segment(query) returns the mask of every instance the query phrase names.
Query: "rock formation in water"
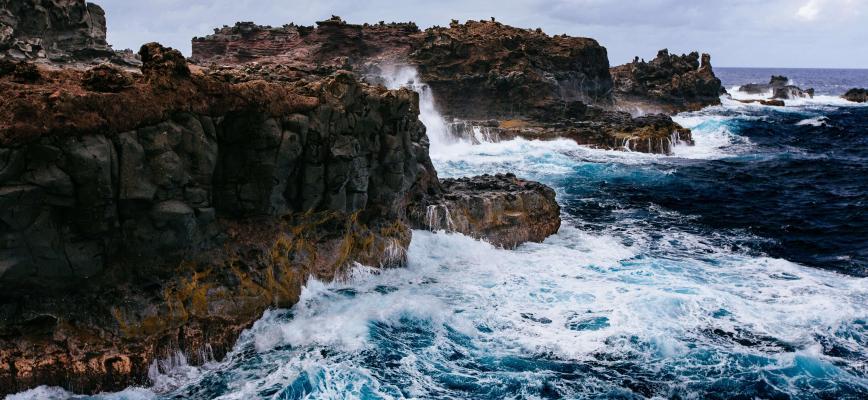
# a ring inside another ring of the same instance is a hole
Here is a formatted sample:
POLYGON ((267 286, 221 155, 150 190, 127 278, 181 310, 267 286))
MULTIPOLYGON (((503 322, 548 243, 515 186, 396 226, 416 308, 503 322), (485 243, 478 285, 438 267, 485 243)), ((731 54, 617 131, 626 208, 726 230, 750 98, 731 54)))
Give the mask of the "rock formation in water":
POLYGON ((853 102, 861 103, 868 102, 868 89, 862 88, 854 88, 847 91, 842 97, 847 100, 853 102))
MULTIPOLYGON (((407 89, 393 90, 361 82, 355 75, 337 68, 283 64, 271 68, 237 67, 206 68, 189 64, 180 53, 151 42, 140 49, 141 69, 98 64, 103 53, 75 53, 81 42, 62 50, 81 58, 71 64, 66 57, 37 56, 36 62, 0 59, 0 89, 13 95, 0 97, 0 358, 0 395, 40 385, 55 385, 86 393, 120 389, 132 384, 146 384, 158 361, 182 352, 192 364, 223 357, 240 333, 270 308, 292 306, 309 276, 331 281, 356 263, 384 267, 402 265, 414 225, 418 211, 444 200, 459 219, 472 215, 483 223, 466 221, 462 232, 510 247, 527 240, 540 241, 558 229, 559 217, 553 193, 542 185, 510 178, 513 186, 449 186, 445 191, 429 159, 426 129, 419 120, 419 95, 407 89), (491 207, 471 211, 481 201, 491 207), (64 64, 42 65, 56 59, 64 64)), ((75 2, 29 2, 30 7, 63 16, 75 2)), ((44 31, 45 37, 65 36, 50 29, 44 31)))
POLYGON ((802 98, 813 98, 814 94, 814 89, 808 89, 804 90, 794 85, 789 85, 789 79, 784 76, 772 76, 770 80, 769 84, 750 84, 744 85, 738 88, 739 92, 755 95, 761 95, 770 94, 772 99, 776 99, 780 100, 802 98))
POLYGON ((438 196, 431 196, 424 201, 417 203, 416 208, 410 211, 410 216, 413 226, 420 229, 441 230, 463 233, 470 236, 485 239, 494 245, 511 248, 526 242, 541 242, 547 237, 557 232, 560 226, 560 209, 555 199, 555 192, 550 188, 540 183, 523 180, 512 174, 501 174, 454 179, 442 179, 443 193, 438 196))
POLYGON ((720 96, 726 92, 719 79, 715 76, 712 68, 710 55, 695 52, 680 56, 669 53, 667 49, 662 49, 651 62, 640 61, 638 57, 631 63, 611 68, 615 91, 615 96, 621 108, 635 108, 647 110, 660 110, 668 112, 700 109, 706 106, 720 104, 720 96))
MULTIPOLYGON (((504 125, 519 124, 528 129, 512 131, 513 136, 533 131, 535 138, 573 137, 581 143, 610 148, 621 148, 628 138, 633 141, 669 142, 673 132, 663 132, 658 129, 638 129, 627 132, 619 130, 623 123, 595 130, 593 135, 579 136, 585 130, 564 130, 577 121, 600 125, 613 118, 621 121, 625 116, 603 111, 613 106, 613 85, 605 48, 592 39, 546 35, 541 30, 519 29, 493 21, 469 21, 464 24, 453 21, 449 27, 435 27, 420 31, 413 23, 361 25, 348 24, 336 17, 311 27, 291 25, 275 28, 244 23, 215 30, 215 34, 193 40, 194 59, 201 63, 248 64, 245 68, 279 70, 284 74, 301 71, 347 69, 370 81, 376 82, 386 69, 399 65, 413 65, 421 79, 433 91, 439 110, 457 125, 483 126, 493 119, 504 125), (654 133, 654 136, 640 136, 636 133, 654 133)), ((662 146, 648 146, 636 149, 667 152, 672 148, 669 143, 662 146)), ((689 143, 689 132, 671 122, 680 132, 689 143)), ((641 119, 627 124, 632 127, 644 123, 641 119)))

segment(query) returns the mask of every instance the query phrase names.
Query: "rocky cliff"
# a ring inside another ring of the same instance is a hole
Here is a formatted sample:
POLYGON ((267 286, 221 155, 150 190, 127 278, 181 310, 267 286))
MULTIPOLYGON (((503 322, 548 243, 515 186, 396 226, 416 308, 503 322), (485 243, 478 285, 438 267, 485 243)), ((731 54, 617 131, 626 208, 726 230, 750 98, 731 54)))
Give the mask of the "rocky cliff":
POLYGON ((0 57, 19 59, 30 59, 47 58, 54 61, 71 61, 75 59, 91 59, 95 57, 110 57, 115 55, 106 41, 106 20, 104 10, 97 5, 80 0, 0 0, 0 57))
POLYGON ((260 316, 267 307, 292 305, 308 275, 332 280, 355 261, 374 266, 401 265, 410 237, 405 210, 419 198, 441 191, 429 159, 425 128, 418 120, 417 95, 409 90, 391 91, 361 83, 347 73, 292 83, 260 81, 231 84, 198 70, 190 72, 181 54, 154 44, 142 48, 143 75, 129 76, 130 85, 116 93, 92 91, 93 74, 76 70, 43 70, 35 83, 17 83, 7 77, 0 80, 3 91, 18 94, 0 100, 0 281, 0 359, 0 385, 5 393, 40 384, 60 385, 84 392, 118 389, 132 383, 144 383, 150 363, 179 350, 196 361, 205 354, 219 357, 231 346, 238 333, 260 316))
MULTIPOLYGON (((425 127, 419 120, 419 95, 407 89, 391 90, 361 82, 354 74, 332 67, 280 64, 271 68, 201 67, 190 65, 180 53, 151 42, 140 49, 141 69, 123 69, 107 64, 83 68, 94 61, 81 53, 82 63, 45 65, 50 56, 39 62, 0 60, 0 91, 13 94, 0 99, 0 395, 40 385, 55 385, 85 393, 120 389, 131 384, 148 384, 149 369, 179 353, 195 364, 224 356, 240 333, 270 307, 291 307, 307 278, 338 279, 356 262, 378 268, 402 265, 412 232, 418 211, 445 199, 464 199, 450 205, 457 215, 475 215, 485 223, 468 225, 462 232, 510 246, 529 240, 540 241, 558 229, 559 217, 553 195, 540 184, 521 181, 490 194, 478 188, 455 187, 445 191, 430 161, 425 127), (522 214, 547 217, 525 231, 522 214), (495 206, 473 211, 479 197, 495 206)), ((31 3, 56 16, 79 2, 31 3)), ((90 46, 79 42, 65 50, 90 46)), ((45 36, 63 35, 48 28, 45 36)))
POLYGON ((695 52, 680 56, 672 54, 664 49, 659 51, 656 57, 648 62, 637 58, 631 63, 615 67, 611 69, 615 90, 615 96, 620 107, 628 110, 637 109, 659 112, 674 112, 697 109, 710 105, 720 104, 719 96, 726 92, 720 81, 714 74, 709 55, 695 52))
POLYGON ((257 61, 246 68, 298 71, 347 69, 369 81, 376 82, 389 69, 396 65, 413 66, 418 72, 420 80, 432 90, 438 109, 457 126, 490 126, 493 120, 496 126, 520 126, 524 129, 511 129, 504 135, 543 138, 570 137, 583 144, 619 149, 630 143, 665 143, 661 145, 645 145, 632 148, 637 151, 669 152, 672 144, 671 138, 676 129, 689 144, 689 133, 670 120, 671 131, 664 131, 659 124, 651 126, 639 119, 623 123, 630 115, 611 113, 613 86, 606 50, 593 39, 565 36, 548 36, 540 30, 514 28, 495 21, 468 21, 463 24, 453 21, 449 27, 432 27, 420 32, 413 23, 397 24, 352 25, 334 17, 313 27, 287 26, 275 28, 243 23, 215 30, 215 34, 193 40, 194 59, 201 63, 224 63, 233 64, 257 61), (586 128, 573 129, 576 123, 586 128))

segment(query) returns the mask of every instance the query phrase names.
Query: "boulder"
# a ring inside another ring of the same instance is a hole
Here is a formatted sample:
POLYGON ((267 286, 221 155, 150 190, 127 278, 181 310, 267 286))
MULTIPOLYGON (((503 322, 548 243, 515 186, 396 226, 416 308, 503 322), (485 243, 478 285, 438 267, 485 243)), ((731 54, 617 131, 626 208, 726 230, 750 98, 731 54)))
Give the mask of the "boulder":
POLYGON ((526 242, 541 242, 550 235, 557 233, 560 226, 560 208, 555 198, 555 191, 540 183, 519 179, 514 174, 479 175, 471 178, 445 179, 441 181, 443 189, 442 196, 432 198, 409 212, 414 228, 436 231, 442 230, 460 233, 485 240, 497 246, 512 248, 526 242))
POLYGON ((842 97, 847 100, 852 102, 861 103, 868 102, 868 89, 862 88, 854 88, 847 91, 842 97))

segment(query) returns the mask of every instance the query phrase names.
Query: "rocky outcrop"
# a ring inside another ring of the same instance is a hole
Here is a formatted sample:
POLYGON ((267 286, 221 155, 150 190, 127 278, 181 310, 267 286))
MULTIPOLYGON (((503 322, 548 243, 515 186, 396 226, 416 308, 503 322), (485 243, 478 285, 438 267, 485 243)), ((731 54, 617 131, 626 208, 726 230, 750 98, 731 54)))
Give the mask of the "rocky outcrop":
POLYGON ((769 84, 750 84, 744 85, 738 88, 738 92, 755 95, 763 95, 770 94, 771 99, 777 99, 782 100, 786 99, 807 98, 813 98, 814 94, 814 89, 808 89, 804 90, 794 85, 789 85, 789 79, 784 76, 772 76, 770 80, 769 84))
POLYGON ((640 109, 659 112, 673 112, 695 110, 710 105, 720 104, 719 96, 725 93, 720 80, 714 75, 710 55, 695 52, 680 56, 672 54, 665 49, 659 51, 656 57, 648 63, 637 58, 631 63, 611 68, 611 73, 614 82, 615 96, 620 107, 626 109, 640 109))
MULTIPOLYGON (((459 125, 472 125, 481 120, 521 121, 522 129, 510 129, 503 137, 527 136, 537 138, 571 137, 580 143, 607 148, 632 148, 637 151, 670 152, 673 134, 680 134, 685 143, 690 143, 688 132, 670 120, 665 124, 657 123, 668 117, 655 117, 655 123, 648 125, 649 119, 630 120, 630 115, 604 111, 612 105, 612 82, 605 48, 592 39, 546 35, 542 31, 516 28, 493 21, 468 21, 463 25, 454 20, 449 27, 434 27, 421 31, 412 23, 400 24, 352 25, 334 17, 313 27, 289 25, 279 28, 264 27, 245 22, 215 30, 215 34, 193 40, 194 59, 201 63, 240 63, 256 61, 241 68, 255 74, 268 73, 282 76, 340 69, 352 69, 356 75, 372 82, 383 82, 382 77, 397 66, 410 66, 418 70, 418 77, 434 95, 439 111, 459 125), (663 125, 671 127, 672 131, 662 132, 663 125)), ((713 74, 708 64, 698 73, 681 75, 696 76, 695 81, 713 74)), ((240 82, 248 78, 236 75, 230 78, 240 82)))
POLYGON ((289 307, 297 301, 302 285, 311 276, 326 280, 337 278, 356 262, 377 268, 404 264, 416 212, 432 204, 431 199, 446 199, 471 217, 478 202, 488 204, 481 221, 462 221, 463 232, 509 247, 556 232, 559 219, 553 192, 539 184, 515 180, 497 192, 458 188, 445 192, 430 162, 425 128, 418 119, 419 99, 415 92, 365 84, 351 73, 334 68, 299 68, 279 63, 270 68, 201 67, 189 64, 180 53, 151 42, 140 49, 141 70, 131 71, 104 64, 89 68, 46 66, 25 62, 0 61, 0 89, 14 95, 0 98, 0 395, 44 384, 90 393, 146 383, 160 360, 182 353, 194 364, 225 355, 239 333, 270 307, 289 307))
POLYGON ((513 174, 499 174, 455 179, 445 179, 441 181, 444 191, 441 196, 433 196, 410 211, 413 226, 419 229, 442 230, 461 233, 486 240, 495 245, 512 249, 523 242, 541 242, 547 237, 557 232, 560 226, 560 209, 555 199, 555 192, 547 186, 534 182, 519 179, 513 174))
POLYGON ((541 120, 552 119, 552 112, 572 103, 599 104, 607 105, 611 103, 612 81, 609 73, 606 49, 592 39, 562 35, 550 37, 540 30, 520 29, 492 21, 467 21, 464 25, 454 21, 449 27, 435 27, 426 30, 415 45, 412 60, 418 68, 421 79, 433 89, 440 111, 448 116, 463 119, 512 118, 520 116, 541 120))
POLYGON ((78 0, 0 0, 0 57, 16 59, 34 59, 45 58, 55 61, 71 61, 77 59, 90 59, 96 57, 113 57, 114 53, 106 41, 106 20, 104 10, 96 4, 78 0))
POLYGON ((842 97, 847 100, 853 102, 861 103, 868 102, 868 89, 862 88, 854 88, 847 91, 842 97))
POLYGON ((214 34, 204 37, 194 38, 192 42, 192 60, 202 64, 238 64, 253 61, 264 61, 294 66, 301 69, 357 68, 370 61, 389 62, 406 59, 411 50, 413 35, 421 32, 414 23, 349 24, 334 15, 331 19, 317 22, 316 27, 291 24, 280 27, 262 26, 249 22, 240 22, 231 27, 227 26, 214 30, 214 34))
POLYGON ((0 392, 7 393, 42 384, 60 385, 82 393, 119 389, 133 383, 144 384, 153 361, 181 351, 194 363, 226 353, 239 333, 269 307, 292 305, 309 275, 333 280, 355 261, 374 266, 401 265, 410 237, 407 210, 425 197, 440 194, 440 186, 430 161, 424 126, 418 120, 418 98, 414 92, 366 85, 345 73, 294 82, 250 81, 233 85, 198 69, 190 70, 178 52, 150 43, 140 51, 145 62, 141 75, 124 76, 120 86, 114 72, 42 69, 37 83, 17 83, 9 77, 0 79, 3 92, 17 94, 0 99, 0 344, 0 392))
POLYGON ((484 142, 497 142, 521 137, 530 140, 550 140, 566 138, 571 139, 580 144, 604 149, 619 150, 664 154, 671 154, 675 145, 693 145, 691 131, 675 123, 668 115, 656 114, 633 117, 628 112, 616 111, 606 111, 596 107, 584 107, 584 111, 576 110, 577 117, 563 120, 555 123, 543 124, 525 120, 503 120, 461 121, 450 124, 449 128, 450 134, 457 138, 475 143, 484 142))

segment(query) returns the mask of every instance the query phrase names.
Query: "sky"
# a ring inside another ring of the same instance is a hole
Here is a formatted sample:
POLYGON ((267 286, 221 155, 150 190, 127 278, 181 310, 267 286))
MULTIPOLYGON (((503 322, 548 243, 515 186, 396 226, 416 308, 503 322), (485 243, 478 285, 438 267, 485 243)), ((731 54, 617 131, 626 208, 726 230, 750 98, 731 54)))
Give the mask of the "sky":
POLYGON ((415 21, 422 29, 433 25, 448 26, 451 19, 476 20, 494 18, 503 23, 524 28, 541 28, 550 35, 563 34, 595 38, 607 48, 611 65, 630 62, 634 56, 652 59, 659 49, 667 48, 673 53, 686 53, 695 50, 712 54, 712 65, 726 67, 779 67, 868 68, 868 0, 493 0, 212 0, 95 0, 107 13, 109 42, 117 49, 131 48, 137 50, 144 42, 157 41, 180 50, 189 57, 192 37, 209 35, 216 26, 232 25, 237 21, 251 21, 264 25, 278 26, 292 22, 307 25, 337 14, 350 23, 415 21))

